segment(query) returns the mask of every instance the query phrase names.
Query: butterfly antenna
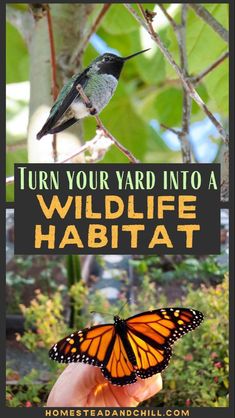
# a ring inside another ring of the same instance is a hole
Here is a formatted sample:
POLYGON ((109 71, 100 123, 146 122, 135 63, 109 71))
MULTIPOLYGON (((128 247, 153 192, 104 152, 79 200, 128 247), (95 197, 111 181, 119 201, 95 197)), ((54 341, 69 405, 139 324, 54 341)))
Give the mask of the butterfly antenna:
POLYGON ((129 302, 129 300, 127 300, 122 306, 119 311, 118 313, 118 317, 119 315, 124 308, 129 302))
POLYGON ((111 316, 109 315, 113 316, 113 314, 105 312, 95 311, 90 311, 91 314, 96 314, 107 315, 111 316))

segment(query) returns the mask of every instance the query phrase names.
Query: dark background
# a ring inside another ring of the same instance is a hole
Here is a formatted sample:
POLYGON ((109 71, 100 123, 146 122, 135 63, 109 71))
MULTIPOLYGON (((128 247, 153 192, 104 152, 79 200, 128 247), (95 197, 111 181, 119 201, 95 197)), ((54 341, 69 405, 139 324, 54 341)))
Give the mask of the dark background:
POLYGON ((140 164, 136 165, 118 164, 97 164, 93 165, 87 164, 68 164, 64 165, 48 164, 15 165, 15 185, 16 189, 15 198, 15 254, 22 254, 72 253, 87 254, 98 254, 104 250, 108 254, 165 254, 216 254, 220 252, 220 190, 208 189, 209 180, 211 171, 214 170, 218 186, 220 182, 220 171, 219 164, 195 164, 191 165, 177 164, 140 164), (84 217, 78 221, 74 219, 74 207, 73 203, 65 218, 61 220, 57 213, 52 219, 47 220, 44 216, 35 194, 42 194, 46 203, 50 203, 51 197, 57 194, 64 205, 68 195, 80 196, 92 195, 94 200, 94 211, 102 211, 104 204, 103 198, 107 194, 113 194, 121 196, 126 203, 130 194, 135 194, 135 211, 143 211, 147 195, 173 195, 177 198, 180 194, 197 196, 196 207, 196 219, 178 219, 177 203, 175 211, 170 212, 166 211, 164 219, 143 220, 128 219, 124 214, 120 218, 113 220, 91 220, 84 217), (19 190, 19 170, 20 166, 26 166, 28 170, 43 171, 56 170, 60 171, 60 190, 19 190), (88 186, 83 190, 68 190, 68 183, 66 173, 68 169, 87 172, 91 170, 97 171, 104 170, 109 171, 109 182, 110 190, 101 190, 91 191, 88 186), (150 170, 156 173, 156 187, 152 190, 126 190, 118 191, 115 172, 117 170, 134 171, 139 170, 144 172, 150 170), (187 170, 191 173, 197 169, 202 175, 202 184, 200 190, 193 190, 190 185, 187 190, 175 190, 166 191, 161 188, 163 183, 162 176, 164 170, 187 170), (110 234, 109 227, 114 224, 121 226, 125 224, 145 224, 145 231, 139 233, 139 245, 137 249, 130 249, 130 233, 119 231, 119 248, 114 249, 109 246, 109 238, 110 234), (97 224, 105 224, 108 228, 108 243, 106 247, 94 249, 86 247, 88 226, 92 223, 97 224), (42 249, 34 249, 34 238, 35 224, 41 224, 43 233, 48 233, 49 224, 56 225, 55 242, 55 250, 48 250, 46 242, 42 243, 42 249), (153 235, 154 230, 158 224, 164 224, 174 246, 171 250, 164 245, 155 246, 152 250, 147 248, 153 235), (69 245, 62 249, 57 248, 63 237, 66 227, 71 224, 75 224, 85 248, 78 248, 74 245, 69 245), (202 230, 194 232, 193 249, 185 249, 185 232, 177 232, 177 224, 199 224, 202 230))

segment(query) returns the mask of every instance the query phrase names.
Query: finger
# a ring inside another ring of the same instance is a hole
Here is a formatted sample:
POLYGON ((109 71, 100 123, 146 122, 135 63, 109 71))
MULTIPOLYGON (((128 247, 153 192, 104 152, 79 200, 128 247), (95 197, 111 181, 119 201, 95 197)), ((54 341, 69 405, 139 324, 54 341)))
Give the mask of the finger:
POLYGON ((85 364, 77 363, 68 365, 59 377, 53 387, 49 395, 47 402, 47 406, 86 406, 89 395, 99 385, 104 381, 102 374, 98 368, 87 365, 85 364))
POLYGON ((144 380, 140 379, 135 383, 131 385, 126 386, 125 389, 126 396, 130 397, 131 398, 133 402, 133 406, 137 406, 137 404, 151 397, 157 393, 162 389, 162 378, 160 373, 158 374, 152 376, 152 377, 145 379, 144 380))
POLYGON ((111 385, 106 381, 96 387, 94 391, 91 391, 91 392, 88 398, 87 406, 106 407, 111 407, 109 406, 115 407, 119 407, 120 405, 118 399, 115 395, 115 394, 112 390, 112 385, 111 385))
POLYGON ((89 397, 87 406, 112 407, 135 407, 141 402, 146 399, 150 398, 162 389, 162 382, 161 375, 159 374, 145 380, 139 379, 136 383, 122 387, 113 385, 105 380, 105 381, 96 388, 95 391, 92 391, 89 397))

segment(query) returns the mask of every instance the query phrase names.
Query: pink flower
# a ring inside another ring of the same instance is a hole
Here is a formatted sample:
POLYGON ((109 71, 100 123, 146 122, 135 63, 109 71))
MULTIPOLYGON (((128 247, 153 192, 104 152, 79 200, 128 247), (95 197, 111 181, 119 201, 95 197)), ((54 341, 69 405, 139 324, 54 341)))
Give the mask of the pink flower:
POLYGON ((211 354, 211 358, 214 359, 218 357, 218 354, 216 352, 212 352, 211 354))
POLYGON ((193 359, 193 355, 190 353, 189 353, 184 357, 186 361, 192 361, 193 359))
POLYGON ((217 383, 218 383, 218 376, 215 376, 214 378, 214 382, 217 383))
POLYGON ((31 407, 32 405, 33 404, 29 401, 26 401, 25 406, 27 407, 31 407))
POLYGON ((186 407, 190 407, 191 404, 191 400, 189 399, 187 399, 185 403, 186 407))
POLYGON ((214 367, 218 368, 218 369, 222 368, 222 364, 219 360, 219 362, 214 363, 214 367))

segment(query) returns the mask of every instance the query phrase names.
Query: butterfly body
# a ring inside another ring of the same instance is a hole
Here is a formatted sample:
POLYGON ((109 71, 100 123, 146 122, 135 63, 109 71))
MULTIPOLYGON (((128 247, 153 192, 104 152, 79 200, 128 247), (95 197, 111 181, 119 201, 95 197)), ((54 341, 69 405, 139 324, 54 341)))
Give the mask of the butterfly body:
POLYGON ((127 335, 128 331, 128 327, 126 321, 122 319, 118 316, 114 316, 114 323, 116 334, 119 335, 123 342, 124 347, 127 354, 127 356, 129 360, 133 366, 137 366, 137 363, 135 355, 131 345, 128 339, 127 335))
POLYGON ((79 362, 87 363, 100 368, 103 374, 112 384, 121 386, 135 382, 138 377, 144 379, 162 371, 167 367, 172 353, 171 345, 180 337, 199 326, 203 318, 202 313, 198 311, 184 308, 168 308, 158 310, 150 311, 138 314, 125 320, 118 316, 114 316, 114 324, 99 325, 76 332, 63 339, 53 346, 49 352, 49 355, 52 359, 62 363, 79 362))

